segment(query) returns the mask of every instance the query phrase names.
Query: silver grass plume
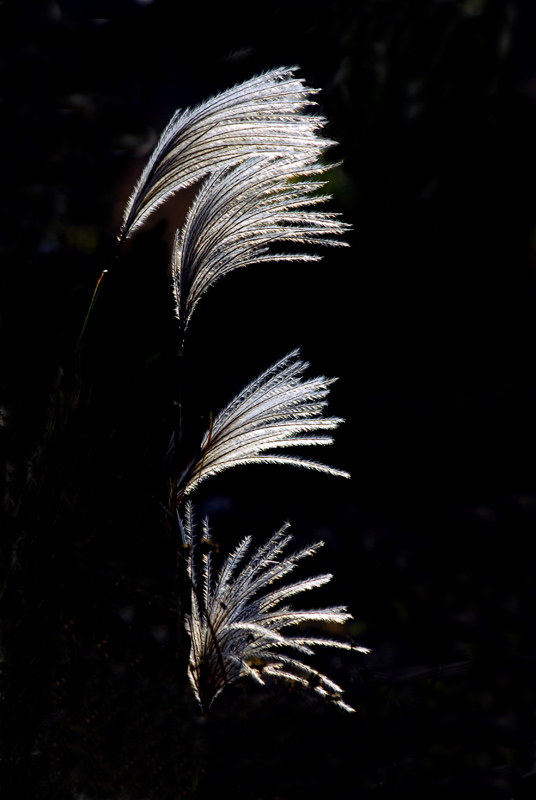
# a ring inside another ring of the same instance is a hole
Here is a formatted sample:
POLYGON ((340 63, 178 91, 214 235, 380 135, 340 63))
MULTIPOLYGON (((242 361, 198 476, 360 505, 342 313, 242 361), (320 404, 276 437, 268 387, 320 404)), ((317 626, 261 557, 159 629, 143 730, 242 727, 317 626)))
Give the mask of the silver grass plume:
POLYGON ((304 113, 305 109, 315 104, 312 98, 317 91, 306 87, 301 79, 295 77, 295 68, 283 67, 266 72, 213 97, 194 108, 176 111, 160 138, 127 204, 119 238, 122 242, 159 206, 173 194, 216 169, 238 164, 252 155, 264 154, 273 157, 287 156, 292 158, 316 161, 325 149, 333 143, 318 136, 317 132, 325 123, 324 118, 304 113))
POLYGON ((330 444, 334 440, 320 432, 335 429, 344 419, 336 417, 321 417, 329 390, 335 378, 320 377, 304 380, 303 373, 310 365, 298 359, 300 350, 296 349, 269 368, 243 389, 216 417, 204 436, 197 456, 188 466, 178 481, 177 488, 178 501, 193 490, 202 481, 233 466, 258 463, 273 464, 289 464, 348 478, 349 473, 294 455, 275 454, 269 451, 297 446, 330 444))
MULTIPOLYGON (((215 580, 212 573, 212 558, 210 549, 203 554, 202 575, 198 580, 196 562, 196 539, 191 506, 188 502, 182 528, 187 557, 187 569, 191 585, 191 610, 184 620, 191 642, 188 676, 201 709, 206 710, 225 687, 246 675, 264 685, 264 677, 271 676, 313 689, 323 698, 348 711, 355 710, 342 700, 342 688, 332 680, 287 651, 294 651, 301 656, 313 655, 315 646, 325 646, 368 653, 368 650, 345 641, 282 633, 283 629, 309 622, 334 624, 342 624, 352 618, 344 606, 305 610, 296 610, 283 603, 293 596, 329 583, 333 575, 325 574, 283 585, 280 581, 292 571, 300 560, 314 554, 324 543, 319 542, 289 555, 284 552, 292 540, 288 522, 244 562, 252 540, 247 536, 225 560, 215 580)), ((211 536, 207 519, 203 525, 203 541, 210 543, 211 536)))
POLYGON ((193 311, 201 296, 222 276, 240 267, 265 261, 315 261, 322 258, 317 254, 273 253, 269 248, 273 243, 288 241, 301 244, 347 245, 336 238, 350 227, 339 221, 336 214, 312 210, 312 206, 327 200, 330 196, 314 194, 325 182, 312 179, 327 168, 299 154, 275 159, 264 156, 251 157, 237 167, 219 169, 207 179, 191 206, 182 230, 176 233, 172 264, 172 268, 177 317, 185 330, 193 311))

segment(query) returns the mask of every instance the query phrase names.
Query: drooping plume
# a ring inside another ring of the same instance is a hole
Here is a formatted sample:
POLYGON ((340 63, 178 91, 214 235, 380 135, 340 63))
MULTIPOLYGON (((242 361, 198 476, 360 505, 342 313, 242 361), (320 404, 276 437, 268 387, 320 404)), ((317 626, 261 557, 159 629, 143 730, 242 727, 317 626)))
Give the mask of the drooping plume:
MULTIPOLYGON (((293 651, 301 656, 314 654, 314 647, 325 646, 368 653, 366 649, 345 641, 281 633, 285 629, 305 622, 341 624, 352 618, 344 606, 305 610, 296 610, 283 603, 297 594, 322 586, 332 579, 329 573, 283 585, 280 581, 292 571, 300 560, 314 554, 323 543, 319 542, 289 555, 283 553, 293 539, 287 523, 263 545, 257 548, 248 561, 244 563, 252 538, 247 536, 225 560, 215 581, 212 574, 212 558, 210 550, 204 554, 201 581, 197 580, 196 541, 191 505, 187 504, 183 532, 188 554, 187 567, 191 585, 191 612, 186 618, 186 625, 191 641, 188 675, 198 702, 205 711, 223 689, 243 676, 250 676, 263 685, 266 676, 274 676, 302 686, 312 688, 322 697, 349 711, 355 710, 343 701, 341 686, 287 651, 293 651)), ((206 520, 203 527, 203 540, 210 543, 210 532, 206 520)))
POLYGON ((322 377, 304 380, 303 373, 309 364, 298 359, 299 350, 294 350, 263 373, 247 386, 217 415, 211 428, 205 433, 197 456, 184 471, 178 482, 176 495, 179 499, 190 492, 202 481, 233 466, 258 463, 289 464, 348 478, 348 473, 296 455, 284 455, 270 451, 309 445, 324 445, 332 443, 333 439, 321 432, 335 429, 344 420, 337 417, 321 417, 330 387, 335 380, 322 377))
POLYGON ((123 241, 160 205, 174 193, 213 171, 235 165, 254 155, 283 156, 314 162, 332 142, 317 135, 317 131, 325 124, 324 118, 307 114, 304 110, 314 104, 313 97, 316 91, 306 87, 301 79, 295 77, 295 68, 278 68, 265 73, 222 93, 191 109, 179 110, 174 114, 159 140, 127 204, 119 239, 123 241))
POLYGON ((301 244, 346 245, 338 237, 350 227, 337 219, 338 215, 311 209, 330 197, 316 193, 324 184, 314 178, 326 168, 303 157, 270 158, 259 156, 248 159, 237 167, 219 169, 207 179, 191 206, 182 230, 176 233, 172 267, 177 316, 185 330, 196 305, 208 288, 224 275, 238 268, 265 261, 313 261, 321 259, 316 253, 280 253, 271 250, 271 244, 290 241, 301 244))

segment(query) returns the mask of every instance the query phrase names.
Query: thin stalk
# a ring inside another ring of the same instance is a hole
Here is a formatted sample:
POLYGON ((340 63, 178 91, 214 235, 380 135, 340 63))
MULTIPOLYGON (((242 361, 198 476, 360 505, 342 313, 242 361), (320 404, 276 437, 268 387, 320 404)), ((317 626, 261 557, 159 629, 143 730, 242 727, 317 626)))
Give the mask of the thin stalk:
POLYGON ((119 240, 116 246, 107 268, 102 270, 95 287, 89 307, 85 317, 81 331, 77 341, 76 349, 77 367, 77 373, 80 359, 80 355, 83 338, 92 312, 94 308, 99 295, 101 291, 104 277, 108 273, 118 256, 124 241, 124 235, 119 240))

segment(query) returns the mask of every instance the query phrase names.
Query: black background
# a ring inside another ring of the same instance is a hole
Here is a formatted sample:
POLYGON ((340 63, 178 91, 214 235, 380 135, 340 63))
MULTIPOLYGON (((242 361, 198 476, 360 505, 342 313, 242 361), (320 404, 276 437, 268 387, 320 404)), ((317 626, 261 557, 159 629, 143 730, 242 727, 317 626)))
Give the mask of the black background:
POLYGON ((1 541, 3 787, 15 798, 207 798, 222 790, 240 798, 360 797, 451 798, 454 791, 473 797, 533 798, 535 789, 535 628, 536 416, 535 343, 536 13, 530 0, 513 2, 277 2, 247 9, 230 4, 57 1, 0 4, 2 112, 1 444, 6 463, 1 541), (235 469, 204 484, 194 498, 199 517, 208 512, 222 554, 248 532, 261 542, 288 518, 299 544, 323 538, 327 543, 308 571, 333 570, 334 580, 311 604, 347 603, 355 618, 347 633, 374 652, 368 656, 319 654, 316 663, 343 685, 353 716, 285 686, 236 686, 219 699, 208 717, 199 716, 186 681, 175 536, 166 523, 166 450, 175 419, 177 348, 169 274, 169 243, 192 195, 179 196, 151 218, 110 267, 76 362, 75 347, 97 279, 112 257, 125 201, 170 114, 266 69, 294 63, 318 95, 341 166, 330 173, 331 206, 352 224, 351 249, 327 251, 318 265, 267 264, 231 275, 204 298, 192 322, 184 371, 192 443, 205 431, 209 417, 259 372, 298 345, 311 365, 310 374, 338 375, 329 410, 346 418, 333 446, 315 457, 352 472, 351 481, 272 467, 235 469))

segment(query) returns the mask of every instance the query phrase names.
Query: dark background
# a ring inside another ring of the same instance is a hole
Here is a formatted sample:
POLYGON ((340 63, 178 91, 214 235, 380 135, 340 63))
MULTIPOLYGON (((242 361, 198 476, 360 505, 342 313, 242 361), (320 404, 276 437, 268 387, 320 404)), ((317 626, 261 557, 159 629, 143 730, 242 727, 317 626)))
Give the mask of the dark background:
POLYGON ((403 2, 277 2, 240 11, 234 4, 59 0, 0 4, 2 113, 1 314, 2 349, 0 442, 6 461, 1 541, 3 787, 7 796, 40 798, 207 798, 222 792, 258 800, 332 796, 368 798, 535 797, 535 658, 536 386, 535 343, 536 12, 531 1, 403 2), (194 498, 199 517, 208 512, 222 554, 247 532, 261 542, 288 518, 298 542, 327 541, 307 573, 333 570, 334 580, 310 604, 347 603, 355 619, 347 632, 374 652, 370 656, 319 654, 315 663, 343 685, 353 716, 288 687, 238 685, 221 697, 208 717, 199 716, 186 683, 175 533, 166 523, 166 450, 175 419, 177 346, 168 271, 170 238, 190 198, 186 193, 161 209, 126 246, 108 274, 76 361, 76 344, 97 279, 110 262, 125 202, 146 159, 172 113, 268 68, 295 64, 315 88, 343 163, 329 175, 332 204, 352 226, 351 249, 327 251, 319 265, 264 265, 231 275, 205 297, 192 322, 184 371, 192 442, 206 429, 208 418, 259 372, 298 345, 312 365, 309 374, 338 375, 329 410, 346 418, 333 446, 316 457, 352 472, 352 481, 272 467, 240 468, 206 482, 194 498))

